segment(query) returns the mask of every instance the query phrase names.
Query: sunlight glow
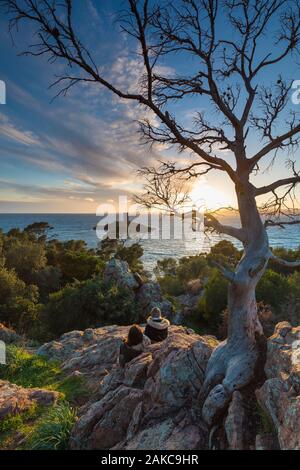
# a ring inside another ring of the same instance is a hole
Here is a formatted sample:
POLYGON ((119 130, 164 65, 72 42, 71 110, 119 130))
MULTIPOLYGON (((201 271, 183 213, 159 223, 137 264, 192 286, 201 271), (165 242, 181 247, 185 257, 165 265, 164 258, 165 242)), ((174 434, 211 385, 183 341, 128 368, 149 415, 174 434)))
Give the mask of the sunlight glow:
POLYGON ((206 181, 198 181, 194 186, 190 193, 191 201, 196 205, 201 204, 205 206, 207 210, 213 210, 231 205, 228 197, 224 193, 224 192, 211 185, 206 181))

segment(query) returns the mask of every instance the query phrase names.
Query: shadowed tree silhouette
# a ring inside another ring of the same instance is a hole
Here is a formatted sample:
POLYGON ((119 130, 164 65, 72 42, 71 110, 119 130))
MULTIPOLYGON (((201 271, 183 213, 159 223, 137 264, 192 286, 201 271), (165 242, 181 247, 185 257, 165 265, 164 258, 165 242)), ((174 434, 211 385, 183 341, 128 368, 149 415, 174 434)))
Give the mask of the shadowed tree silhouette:
POLYGON ((140 130, 144 141, 174 146, 181 151, 189 152, 194 159, 186 165, 166 161, 155 168, 145 168, 141 171, 147 178, 147 189, 144 199, 146 203, 149 192, 155 202, 169 203, 168 197, 175 199, 172 191, 164 191, 164 180, 169 188, 170 176, 189 180, 214 171, 222 172, 235 187, 240 219, 240 228, 224 225, 211 213, 206 218, 206 224, 211 229, 237 238, 244 245, 244 254, 234 272, 222 266, 218 267, 229 282, 228 305, 228 339, 215 350, 208 364, 203 394, 203 417, 210 425, 227 405, 234 390, 242 388, 252 380, 259 355, 256 335, 262 335, 262 328, 258 319, 255 289, 270 260, 291 266, 300 265, 279 259, 270 250, 266 227, 277 224, 281 226, 294 223, 297 210, 289 205, 289 200, 293 202, 295 186, 300 182, 300 175, 292 158, 299 143, 300 127, 297 113, 290 111, 288 105, 292 83, 279 76, 272 84, 270 80, 271 72, 284 68, 286 57, 297 58, 299 54, 300 34, 300 3, 294 0, 178 0, 173 2, 140 0, 127 0, 127 9, 121 15, 121 27, 138 45, 143 72, 133 92, 120 88, 113 83, 112 77, 104 77, 92 57, 92 50, 88 50, 79 38, 75 30, 72 0, 0 0, 9 16, 11 30, 23 22, 35 27, 34 44, 24 53, 36 56, 45 56, 51 61, 65 61, 69 72, 57 78, 53 84, 60 87, 57 95, 65 95, 71 87, 81 82, 88 82, 103 86, 121 99, 135 102, 148 110, 148 117, 140 121, 140 130), (262 162, 281 157, 286 152, 289 156, 290 177, 274 181, 263 187, 255 187, 251 177, 260 171, 262 162), (192 125, 187 128, 179 112, 175 114, 176 103, 193 97, 193 107, 199 103, 199 109, 203 109, 202 100, 210 114, 198 111, 192 125), (183 74, 179 60, 177 70, 161 67, 173 55, 183 58, 190 73, 183 74), (258 205, 259 197, 270 194, 263 208, 267 215, 264 223, 258 205), (251 137, 259 148, 253 153, 248 150, 251 137))

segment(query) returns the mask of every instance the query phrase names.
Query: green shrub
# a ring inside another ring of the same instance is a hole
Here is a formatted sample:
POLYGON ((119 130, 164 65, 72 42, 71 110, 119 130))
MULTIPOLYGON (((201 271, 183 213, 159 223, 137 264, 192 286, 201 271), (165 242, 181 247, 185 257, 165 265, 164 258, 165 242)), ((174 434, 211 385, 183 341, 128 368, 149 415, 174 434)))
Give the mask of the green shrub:
POLYGON ((6 433, 14 431, 20 428, 26 421, 34 419, 37 415, 39 410, 38 406, 36 404, 32 404, 29 408, 22 412, 17 414, 10 414, 1 419, 0 424, 0 433, 6 433))
POLYGON ((288 283, 290 292, 298 303, 300 300, 300 272, 297 271, 288 277, 288 283))
POLYGON ((60 291, 50 295, 50 299, 44 311, 44 318, 45 328, 55 337, 59 336, 64 333, 76 329, 82 330, 91 327, 98 327, 114 323, 128 325, 138 321, 140 312, 139 307, 136 305, 134 291, 115 284, 106 285, 101 278, 95 278, 90 280, 82 282, 76 282, 67 286, 60 291))
POLYGON ((119 246, 116 252, 116 258, 118 258, 127 262, 132 272, 136 272, 140 274, 144 274, 144 270, 142 260, 141 262, 141 258, 143 255, 143 250, 142 246, 138 243, 135 243, 130 246, 126 247, 127 246, 119 246))
POLYGON ((25 388, 44 388, 60 392, 61 397, 73 403, 81 402, 86 397, 88 392, 83 377, 65 377, 61 370, 60 365, 58 361, 48 360, 45 357, 27 352, 25 349, 12 345, 7 345, 7 365, 0 365, 0 379, 9 381, 25 388))
POLYGON ((54 361, 47 361, 44 357, 32 354, 31 354, 24 349, 13 345, 7 345, 7 365, 0 365, 0 378, 24 387, 47 387, 52 383, 57 381, 61 373, 59 363, 54 361))
POLYGON ((7 246, 5 248, 5 266, 10 269, 15 269, 16 272, 21 279, 28 284, 32 283, 32 277, 33 273, 42 269, 45 268, 47 261, 45 247, 43 243, 26 239, 12 239, 7 242, 7 246))
POLYGON ((164 275, 170 275, 174 276, 176 275, 176 271, 178 264, 177 260, 169 257, 170 258, 165 258, 161 260, 158 260, 155 269, 154 267, 154 271, 157 277, 161 277, 164 275))
POLYGON ((61 402, 49 410, 40 420, 32 433, 26 443, 26 448, 33 450, 67 450, 71 431, 77 419, 76 410, 71 407, 67 402, 61 402))
POLYGON ((290 290, 288 279, 281 274, 275 272, 269 269, 265 273, 262 278, 258 284, 256 291, 257 300, 258 302, 262 301, 267 304, 271 305, 274 309, 278 308, 281 303, 289 296, 290 290))
POLYGON ((38 298, 38 288, 33 285, 26 285, 23 280, 19 279, 15 271, 0 266, 0 322, 6 323, 17 329, 20 333, 24 333, 28 331, 27 327, 32 325, 32 323, 38 318, 38 308, 36 303, 38 298))
POLYGON ((158 281, 164 294, 170 296, 175 296, 173 297, 179 296, 185 293, 185 286, 183 282, 178 279, 179 278, 174 276, 168 275, 165 276, 160 278, 158 278, 158 281))
POLYGON ((184 257, 179 260, 179 265, 176 271, 176 273, 179 279, 186 284, 191 280, 197 279, 204 276, 208 275, 208 265, 206 259, 204 255, 196 255, 198 256, 184 257))
POLYGON ((201 298, 197 310, 198 314, 203 317, 212 328, 216 329, 220 323, 221 319, 221 314, 225 309, 227 305, 228 285, 228 281, 217 270, 213 270, 211 276, 205 286, 204 294, 201 298))

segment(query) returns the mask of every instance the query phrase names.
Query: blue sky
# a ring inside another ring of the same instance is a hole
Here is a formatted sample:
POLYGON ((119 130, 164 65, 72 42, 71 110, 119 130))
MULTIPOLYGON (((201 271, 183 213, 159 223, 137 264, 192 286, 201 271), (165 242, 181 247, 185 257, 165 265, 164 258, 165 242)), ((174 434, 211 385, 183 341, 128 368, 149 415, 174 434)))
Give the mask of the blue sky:
MULTIPOLYGON (((132 104, 119 102, 114 96, 97 86, 77 86, 65 97, 61 97, 51 102, 56 90, 48 88, 54 76, 62 71, 62 64, 48 64, 45 59, 19 56, 25 44, 30 40, 32 31, 29 25, 14 36, 14 43, 8 33, 6 20, 2 17, 0 21, 0 38, 1 46, 0 79, 5 81, 7 86, 7 105, 0 105, 0 212, 95 212, 99 203, 115 201, 119 194, 131 195, 141 189, 141 183, 136 175, 136 169, 141 165, 152 164, 163 155, 169 156, 174 160, 184 158, 173 149, 166 151, 157 146, 150 150, 140 144, 134 120, 140 116, 141 111, 132 104)), ((137 58, 132 45, 120 31, 116 19, 116 14, 123 2, 107 0, 85 0, 78 3, 75 20, 81 37, 92 51, 97 64, 101 65, 103 72, 116 84, 125 87, 136 80, 139 67, 137 58)), ((224 174, 213 173, 199 183, 203 186, 202 192, 212 195, 214 190, 225 203, 235 204, 233 189, 224 174)), ((208 102, 204 99, 192 99, 177 106, 176 110, 183 122, 191 121, 195 112, 206 109, 208 102)), ((254 180, 257 185, 265 184, 275 178, 289 174, 284 164, 285 159, 281 158, 270 171, 265 171, 254 180)), ((192 65, 178 58, 165 64, 169 69, 176 68, 185 71, 192 65)), ((285 71, 291 79, 300 79, 300 68, 287 61, 285 71)), ((248 149, 250 153, 258 146, 257 138, 251 137, 248 149)), ((271 79, 277 80, 276 73, 283 70, 278 68, 271 79)), ((268 160, 262 169, 267 170, 268 160)), ((261 78, 270 80, 269 76, 261 78)))

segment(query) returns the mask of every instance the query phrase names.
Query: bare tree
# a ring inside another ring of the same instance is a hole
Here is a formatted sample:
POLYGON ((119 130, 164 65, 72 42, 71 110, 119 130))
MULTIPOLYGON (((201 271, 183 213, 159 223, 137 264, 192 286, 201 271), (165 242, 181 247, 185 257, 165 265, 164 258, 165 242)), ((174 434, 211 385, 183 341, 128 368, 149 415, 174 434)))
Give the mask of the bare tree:
MULTIPOLYGON (((189 152, 195 159, 192 164, 178 166, 172 163, 164 168, 166 182, 171 175, 179 175, 191 178, 214 171, 220 171, 234 184, 240 216, 240 228, 224 226, 214 217, 207 217, 207 224, 219 232, 233 236, 243 243, 244 254, 234 273, 220 267, 230 284, 228 297, 229 323, 228 339, 215 350, 208 364, 203 395, 203 417, 210 425, 227 405, 234 390, 242 388, 252 380, 258 357, 257 335, 263 334, 257 315, 255 289, 265 270, 270 259, 286 264, 274 256, 270 249, 266 228, 272 224, 292 223, 291 217, 296 213, 286 205, 300 179, 294 163, 291 167, 291 176, 271 183, 263 187, 256 187, 250 179, 260 170, 263 163, 287 153, 291 159, 299 143, 300 124, 295 112, 289 112, 288 105, 292 83, 279 76, 274 83, 265 84, 266 77, 280 66, 284 71, 287 58, 299 56, 300 32, 300 3, 296 0, 178 0, 173 2, 142 0, 128 0, 128 7, 122 16, 121 28, 139 45, 139 56, 145 68, 134 93, 115 86, 109 78, 104 77, 92 57, 92 51, 88 50, 77 36, 73 22, 73 0, 0 0, 10 17, 10 28, 16 27, 22 22, 29 22, 36 27, 34 42, 26 54, 48 57, 50 61, 65 61, 69 72, 55 81, 55 85, 61 86, 58 94, 65 94, 73 86, 82 81, 101 85, 123 99, 135 102, 151 111, 156 119, 145 119, 140 124, 143 139, 176 147, 181 151, 189 152), (198 113, 192 126, 186 127, 179 113, 175 112, 177 102, 192 97, 202 110, 202 101, 210 105, 209 115, 198 113), (167 74, 161 64, 168 64, 168 57, 182 56, 190 73, 183 73, 178 60, 178 71, 169 70, 167 74), (265 208, 275 216, 263 222, 258 207, 257 198, 268 194, 272 197, 265 208), (251 136, 260 147, 254 154, 247 150, 251 136)), ((157 169, 160 180, 159 191, 163 190, 161 170, 157 169)))

